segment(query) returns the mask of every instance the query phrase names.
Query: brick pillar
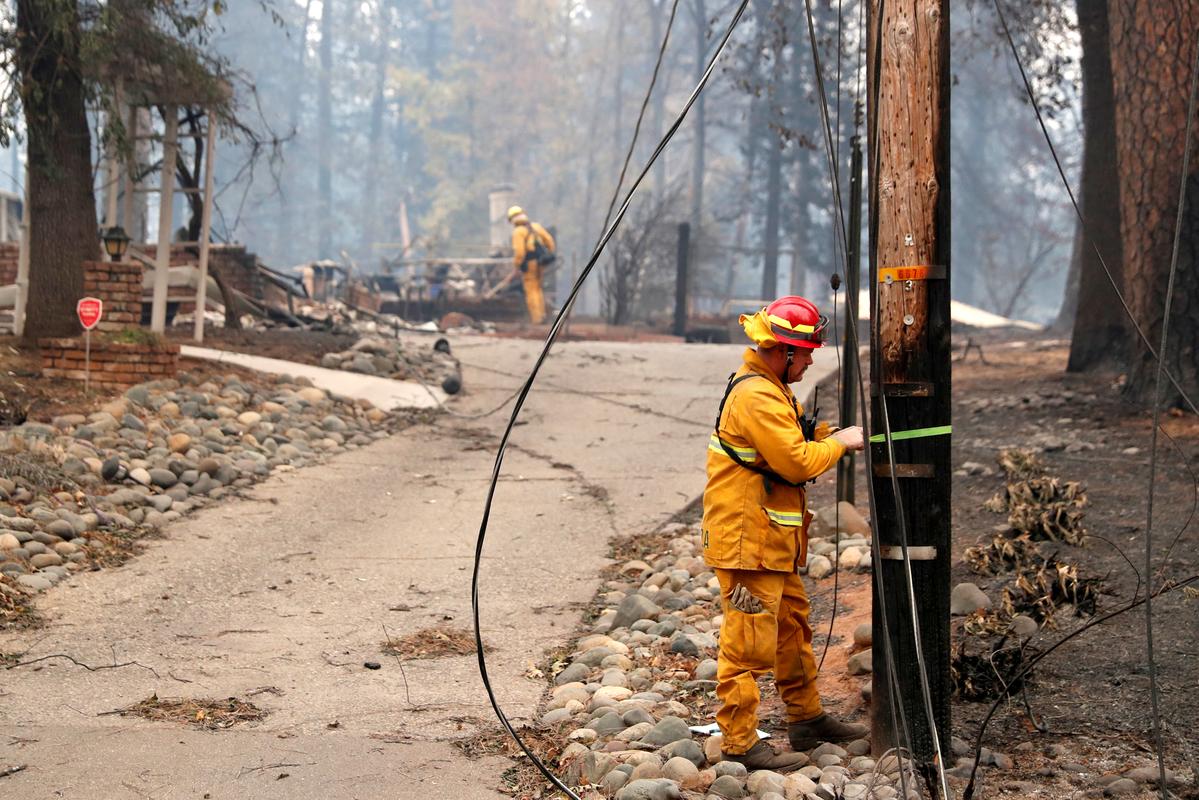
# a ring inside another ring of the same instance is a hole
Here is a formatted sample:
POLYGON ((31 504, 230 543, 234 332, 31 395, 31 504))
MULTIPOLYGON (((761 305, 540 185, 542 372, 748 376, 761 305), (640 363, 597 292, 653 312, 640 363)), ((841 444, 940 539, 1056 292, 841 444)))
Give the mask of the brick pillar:
POLYGON ((103 305, 103 318, 97 327, 100 331, 115 331, 139 325, 141 320, 143 267, 137 262, 108 262, 86 261, 84 265, 84 294, 102 299, 103 305))

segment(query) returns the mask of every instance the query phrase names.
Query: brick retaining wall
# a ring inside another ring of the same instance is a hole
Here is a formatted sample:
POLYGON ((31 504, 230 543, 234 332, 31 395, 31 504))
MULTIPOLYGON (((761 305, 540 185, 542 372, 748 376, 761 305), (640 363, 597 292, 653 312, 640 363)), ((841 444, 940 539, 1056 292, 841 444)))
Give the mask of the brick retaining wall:
MULTIPOLYGON (((180 349, 176 344, 137 344, 112 342, 104 335, 93 334, 91 345, 91 383, 100 387, 127 387, 146 381, 173 377, 177 374, 180 349)), ((85 377, 85 343, 83 337, 75 338, 48 338, 39 340, 43 376, 83 381, 85 377)))
POLYGON ((13 241, 9 242, 0 242, 0 287, 15 283, 17 279, 19 247, 19 242, 13 241))
POLYGON ((103 302, 103 317, 97 328, 102 331, 115 331, 138 325, 141 321, 143 268, 139 263, 105 262, 90 262, 84 262, 84 295, 99 297, 103 302))

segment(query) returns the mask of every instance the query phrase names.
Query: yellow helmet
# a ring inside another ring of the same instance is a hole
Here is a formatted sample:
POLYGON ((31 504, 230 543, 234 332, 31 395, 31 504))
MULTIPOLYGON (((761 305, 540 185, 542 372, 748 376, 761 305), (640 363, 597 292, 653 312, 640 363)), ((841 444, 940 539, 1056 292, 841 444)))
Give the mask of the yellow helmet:
POLYGON ((520 206, 514 205, 508 209, 507 214, 507 220, 512 221, 515 217, 525 214, 524 210, 520 206))

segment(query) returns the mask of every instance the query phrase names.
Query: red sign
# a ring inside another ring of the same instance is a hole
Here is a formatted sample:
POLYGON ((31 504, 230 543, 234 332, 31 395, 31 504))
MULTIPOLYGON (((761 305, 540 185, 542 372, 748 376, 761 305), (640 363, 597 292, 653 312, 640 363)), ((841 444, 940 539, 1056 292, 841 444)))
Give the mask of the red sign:
POLYGON ((96 327, 102 316, 102 310, 103 306, 102 302, 99 298, 91 297, 86 297, 78 300, 76 312, 80 322, 84 329, 89 331, 96 327))

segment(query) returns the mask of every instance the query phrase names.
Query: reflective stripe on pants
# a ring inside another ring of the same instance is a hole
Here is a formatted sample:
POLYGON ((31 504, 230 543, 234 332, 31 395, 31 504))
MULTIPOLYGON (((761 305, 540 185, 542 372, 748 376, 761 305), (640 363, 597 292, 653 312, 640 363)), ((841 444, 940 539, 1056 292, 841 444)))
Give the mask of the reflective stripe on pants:
POLYGON ((789 722, 807 720, 821 715, 822 708, 815 681, 817 668, 811 644, 812 631, 808 621, 810 606, 801 578, 793 573, 767 571, 731 570, 716 568, 715 572, 721 586, 724 621, 721 628, 716 691, 722 705, 717 713, 717 721, 723 735, 722 751, 732 754, 745 753, 757 742, 759 693, 756 679, 773 669, 777 688, 786 708, 789 722), (730 605, 730 593, 739 583, 762 602, 766 610, 757 614, 748 614, 730 605))

